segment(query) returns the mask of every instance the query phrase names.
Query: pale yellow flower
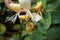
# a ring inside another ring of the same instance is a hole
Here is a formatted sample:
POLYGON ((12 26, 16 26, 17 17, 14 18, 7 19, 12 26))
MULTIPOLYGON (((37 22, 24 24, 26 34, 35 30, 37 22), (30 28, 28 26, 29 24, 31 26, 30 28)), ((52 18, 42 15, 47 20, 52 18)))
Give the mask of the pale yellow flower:
POLYGON ((26 24, 26 30, 28 34, 32 34, 32 30, 34 29, 34 23, 33 22, 29 22, 27 23, 26 24))

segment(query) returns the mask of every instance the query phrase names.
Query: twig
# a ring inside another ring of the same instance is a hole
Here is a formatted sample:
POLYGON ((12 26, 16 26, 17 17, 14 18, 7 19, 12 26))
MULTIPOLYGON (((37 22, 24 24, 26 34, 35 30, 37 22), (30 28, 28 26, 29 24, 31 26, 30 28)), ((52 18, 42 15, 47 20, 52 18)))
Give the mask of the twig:
POLYGON ((53 12, 51 11, 55 12, 53 11, 58 12, 60 11, 60 10, 44 10, 46 11, 53 12))

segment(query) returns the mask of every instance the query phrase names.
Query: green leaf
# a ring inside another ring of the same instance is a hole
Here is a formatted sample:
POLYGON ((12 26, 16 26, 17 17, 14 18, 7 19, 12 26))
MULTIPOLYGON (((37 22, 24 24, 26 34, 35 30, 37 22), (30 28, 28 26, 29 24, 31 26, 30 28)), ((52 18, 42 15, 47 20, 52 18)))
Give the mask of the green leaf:
POLYGON ((36 5, 37 1, 38 2, 42 0, 33 0, 32 5, 32 7, 36 5))
POLYGON ((50 27, 51 23, 51 16, 50 12, 46 12, 47 16, 45 17, 44 15, 43 19, 44 17, 44 24, 43 25, 45 30, 46 30, 50 27))
POLYGON ((55 11, 51 13, 52 20, 52 24, 56 24, 60 23, 60 11, 55 12, 55 11))
POLYGON ((17 24, 13 26, 14 31, 15 30, 19 30, 20 28, 20 24, 17 24))
POLYGON ((0 0, 0 3, 4 2, 2 1, 4 0, 0 0))
POLYGON ((51 16, 49 12, 47 12, 47 14, 46 12, 44 16, 43 14, 43 23, 39 22, 38 21, 37 26, 38 30, 39 30, 44 33, 45 33, 46 30, 50 27, 51 21, 51 16))
POLYGON ((4 34, 6 32, 6 28, 5 25, 0 23, 0 34, 4 34))
POLYGON ((24 23, 20 23, 21 28, 20 26, 20 28, 23 30, 27 28, 25 26, 27 25, 24 23))
POLYGON ((11 40, 18 40, 20 37, 20 35, 18 34, 13 34, 11 38, 11 40))
POLYGON ((47 35, 48 40, 55 40, 59 37, 60 33, 60 24, 56 24, 58 25, 52 25, 50 29, 48 30, 47 35))
POLYGON ((23 40, 43 40, 43 36, 41 32, 39 30, 35 30, 32 35, 25 37, 25 39, 23 40))
POLYGON ((57 0, 58 3, 60 3, 60 0, 57 0))
POLYGON ((47 8, 46 7, 46 4, 47 0, 42 0, 43 9, 47 8))
POLYGON ((3 35, 1 36, 0 34, 0 40, 4 40, 4 36, 3 35))

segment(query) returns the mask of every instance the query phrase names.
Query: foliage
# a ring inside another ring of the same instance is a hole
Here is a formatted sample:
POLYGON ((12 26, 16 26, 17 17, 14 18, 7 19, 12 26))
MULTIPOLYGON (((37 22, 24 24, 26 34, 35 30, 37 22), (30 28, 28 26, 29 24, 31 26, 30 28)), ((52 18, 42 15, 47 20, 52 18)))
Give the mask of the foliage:
MULTIPOLYGON (((4 3, 3 0, 0 0, 0 40, 5 40, 2 38, 6 37, 9 38, 7 37, 11 38, 8 40, 59 40, 60 34, 60 14, 59 16, 60 12, 60 0, 42 0, 43 4, 42 7, 42 13, 43 19, 41 21, 37 22, 35 26, 37 27, 32 31, 32 34, 28 35, 25 31, 24 33, 20 30, 23 30, 24 31, 26 25, 24 24, 26 23, 20 23, 18 17, 17 19, 15 23, 16 24, 10 23, 12 22, 7 22, 5 23, 6 18, 7 16, 11 16, 15 14, 15 12, 9 10, 4 3), (2 27, 3 27, 3 28, 2 29, 2 27), (9 35, 6 35, 7 34, 9 35), (25 35, 22 35, 23 34, 25 35)), ((36 2, 41 1, 41 0, 33 0, 32 6, 35 6, 36 4, 36 2)), ((17 0, 13 0, 13 1, 18 3, 18 1, 17 0)))

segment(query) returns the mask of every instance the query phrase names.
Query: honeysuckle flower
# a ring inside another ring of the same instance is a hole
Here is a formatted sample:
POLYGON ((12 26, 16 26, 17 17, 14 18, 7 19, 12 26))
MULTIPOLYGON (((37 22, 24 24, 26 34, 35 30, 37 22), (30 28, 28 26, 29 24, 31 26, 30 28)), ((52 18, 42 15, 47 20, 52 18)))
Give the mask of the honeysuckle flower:
POLYGON ((30 0, 18 0, 22 8, 28 13, 31 18, 32 20, 33 18, 33 16, 30 11, 31 5, 31 4, 30 0))
MULTIPOLYGON (((18 0, 19 1, 19 4, 16 4, 16 3, 10 3, 10 6, 14 12, 15 11, 17 13, 11 17, 13 17, 7 18, 7 20, 6 21, 10 21, 14 23, 16 21, 17 15, 21 22, 22 20, 28 20, 28 18, 31 18, 32 21, 34 22, 38 22, 39 20, 41 20, 42 17, 42 15, 41 16, 38 14, 37 13, 34 14, 34 13, 31 13, 30 8, 31 8, 31 1, 30 0, 18 0), (22 10, 26 12, 26 14, 29 14, 24 16, 24 15, 20 15, 21 11, 22 10), (28 17, 29 16, 29 17, 28 17), (25 18, 26 18, 26 19, 25 18)), ((33 8, 38 9, 38 7, 40 7, 40 6, 37 6, 33 8)), ((41 3, 41 2, 40 2, 41 3)), ((39 3, 38 4, 39 4, 39 3)))
POLYGON ((9 6, 10 6, 12 10, 16 12, 16 14, 10 17, 6 17, 8 18, 4 21, 7 22, 5 21, 10 21, 14 23, 16 21, 17 17, 20 12, 19 13, 20 9, 20 4, 12 3, 10 3, 9 6))
POLYGON ((26 34, 31 35, 33 30, 35 27, 34 28, 35 23, 31 22, 27 22, 26 25, 26 29, 24 30, 22 30, 22 36, 26 35, 28 35, 26 34))
MULTIPOLYGON (((14 23, 16 20, 17 16, 18 16, 20 20, 21 16, 20 17, 21 10, 29 10, 31 5, 31 4, 30 0, 18 0, 19 2, 19 4, 14 3, 10 3, 9 5, 12 9, 13 11, 18 12, 16 14, 11 17, 6 19, 6 21, 10 21, 14 23)), ((26 16, 25 15, 25 17, 26 17, 26 16)))
POLYGON ((34 23, 33 22, 29 22, 27 23, 26 24, 26 28, 27 34, 32 34, 32 30, 34 29, 34 23))
MULTIPOLYGON (((37 22, 42 18, 37 14, 36 13, 34 17, 33 14, 30 12, 31 4, 30 0, 19 0, 19 2, 22 8, 26 10, 26 11, 29 15, 30 16, 32 21, 35 22, 37 22)), ((34 8, 40 7, 38 6, 42 6, 40 5, 35 7, 34 8)), ((37 4, 39 4, 38 2, 37 4)), ((41 2, 40 1, 40 3, 41 3, 41 2)))

